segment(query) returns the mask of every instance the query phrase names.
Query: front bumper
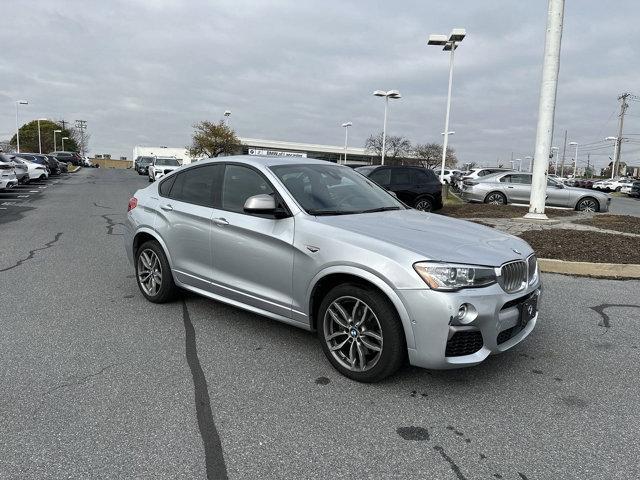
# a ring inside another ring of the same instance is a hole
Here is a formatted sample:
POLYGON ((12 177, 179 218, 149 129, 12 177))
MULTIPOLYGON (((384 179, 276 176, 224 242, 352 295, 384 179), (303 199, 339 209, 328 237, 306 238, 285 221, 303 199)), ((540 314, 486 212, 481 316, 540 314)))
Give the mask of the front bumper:
POLYGON ((426 289, 397 291, 409 314, 412 324, 415 342, 415 349, 408 349, 410 364, 420 367, 435 369, 449 369, 477 365, 490 355, 504 352, 522 341, 534 329, 538 319, 538 313, 524 325, 521 324, 520 305, 527 299, 534 295, 540 296, 542 289, 541 282, 514 294, 506 294, 497 283, 486 288, 466 289, 455 292, 442 292, 426 289), (478 314, 474 321, 467 325, 458 326, 450 324, 463 302, 474 306, 478 314), (458 343, 453 349, 452 342, 458 343))

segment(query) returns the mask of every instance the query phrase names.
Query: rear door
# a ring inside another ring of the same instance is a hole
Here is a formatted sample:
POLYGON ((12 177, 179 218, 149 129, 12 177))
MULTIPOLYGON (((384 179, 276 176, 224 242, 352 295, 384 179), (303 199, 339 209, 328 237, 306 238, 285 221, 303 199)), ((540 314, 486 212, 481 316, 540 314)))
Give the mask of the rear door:
POLYGON ((528 204, 530 200, 531 186, 531 176, 526 174, 510 174, 501 177, 500 182, 505 184, 505 190, 509 203, 521 203, 528 204))
POLYGON ((222 164, 205 164, 169 176, 161 181, 159 187, 159 201, 156 208, 157 216, 155 227, 167 245, 171 259, 174 276, 180 282, 206 290, 211 291, 212 269, 212 251, 211 238, 213 207, 219 188, 224 167, 222 164))
POLYGON ((391 167, 391 190, 396 193, 397 197, 403 202, 413 207, 417 196, 416 188, 413 182, 411 169, 403 167, 391 167))
POLYGON ((276 218, 270 214, 249 214, 244 211, 244 204, 249 197, 261 194, 274 195, 279 202, 279 196, 269 181, 255 168, 245 165, 229 163, 225 167, 221 190, 221 198, 212 218, 213 274, 215 292, 232 300, 263 310, 287 317, 291 317, 292 298, 294 217, 276 218))

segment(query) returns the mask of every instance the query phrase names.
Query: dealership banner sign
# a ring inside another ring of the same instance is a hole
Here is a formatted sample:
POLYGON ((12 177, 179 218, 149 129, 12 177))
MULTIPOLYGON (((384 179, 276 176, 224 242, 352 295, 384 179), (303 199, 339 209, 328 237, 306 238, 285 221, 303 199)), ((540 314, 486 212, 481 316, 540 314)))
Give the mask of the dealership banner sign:
POLYGON ((299 152, 281 151, 264 149, 260 149, 250 148, 248 151, 249 155, 254 155, 277 156, 300 157, 307 157, 307 152, 299 152))

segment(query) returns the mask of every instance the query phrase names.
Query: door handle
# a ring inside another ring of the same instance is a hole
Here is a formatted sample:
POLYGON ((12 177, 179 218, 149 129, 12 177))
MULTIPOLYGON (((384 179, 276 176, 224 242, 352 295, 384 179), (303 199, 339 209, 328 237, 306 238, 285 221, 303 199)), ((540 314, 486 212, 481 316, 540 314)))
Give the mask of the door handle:
POLYGON ((168 204, 164 205, 162 205, 159 207, 163 210, 168 211, 173 211, 173 209, 172 205, 168 204))
POLYGON ((212 220, 214 224, 222 226, 229 225, 229 222, 224 218, 213 218, 212 220))
POLYGON ((508 186, 507 188, 511 189, 515 187, 512 186, 508 186))

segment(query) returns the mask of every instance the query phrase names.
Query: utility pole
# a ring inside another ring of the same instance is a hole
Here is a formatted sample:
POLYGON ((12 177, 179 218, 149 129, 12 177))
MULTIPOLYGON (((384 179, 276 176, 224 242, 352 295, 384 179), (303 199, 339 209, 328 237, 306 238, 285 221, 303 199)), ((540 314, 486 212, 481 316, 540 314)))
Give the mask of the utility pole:
POLYGON ((618 98, 621 102, 620 109, 618 129, 617 141, 617 152, 615 157, 613 160, 613 166, 616 176, 618 173, 620 163, 622 138, 623 132, 624 118, 626 111, 629 106, 627 99, 632 95, 627 92, 622 94, 618 98))
POLYGON ((65 130, 66 128, 66 124, 69 122, 66 122, 63 118, 60 122, 60 123, 62 126, 62 130, 65 130))
POLYGON ((567 141, 567 130, 565 130, 564 141, 563 153, 561 163, 561 172, 560 176, 563 177, 564 167, 566 153, 567 141))
POLYGON ((87 122, 84 120, 76 120, 75 123, 76 128, 80 131, 81 140, 80 141, 80 146, 81 154, 84 158, 85 153, 84 134, 86 127, 87 122))
POLYGON ((591 178, 593 178, 593 174, 590 170, 590 153, 588 153, 587 158, 587 169, 585 173, 586 173, 590 174, 591 178))
POLYGON ((529 213, 525 214, 525 218, 547 220, 545 213, 545 206, 547 183, 548 157, 550 152, 553 135, 557 88, 560 64, 560 58, 565 0, 549 0, 545 40, 543 67, 539 101, 538 117, 535 148, 529 213))

